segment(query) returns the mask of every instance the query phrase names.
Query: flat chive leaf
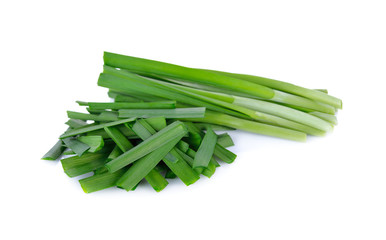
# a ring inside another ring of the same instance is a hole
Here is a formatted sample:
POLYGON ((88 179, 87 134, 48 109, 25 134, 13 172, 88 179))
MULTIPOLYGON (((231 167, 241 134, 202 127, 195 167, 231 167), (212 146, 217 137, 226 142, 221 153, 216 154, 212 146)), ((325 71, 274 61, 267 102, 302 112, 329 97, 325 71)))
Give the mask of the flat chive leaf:
POLYGON ((210 127, 209 127, 203 139, 194 159, 193 166, 193 168, 206 168, 208 165, 213 155, 214 150, 217 140, 217 136, 210 127))
POLYGON ((210 126, 211 127, 213 131, 226 131, 235 130, 235 128, 228 127, 220 125, 204 123, 194 123, 194 125, 196 125, 198 129, 203 130, 207 129, 210 126))
POLYGON ((127 139, 125 135, 123 135, 117 127, 105 127, 104 129, 106 132, 113 140, 122 151, 123 152, 125 152, 133 148, 133 146, 129 140, 127 139))
POLYGON ((174 101, 161 101, 157 102, 139 102, 135 103, 123 102, 88 102, 87 104, 90 108, 91 109, 96 110, 113 109, 111 110, 126 109, 171 109, 175 108, 176 102, 174 101))
POLYGON ((90 146, 74 138, 64 138, 63 141, 67 147, 71 149, 73 151, 79 156, 82 156, 83 152, 84 154, 89 148, 90 150, 90 146))
POLYGON ((217 142, 216 146, 215 144, 214 155, 223 161, 227 163, 231 163, 236 159, 237 155, 228 150, 219 144, 217 142))
POLYGON ((181 122, 177 121, 158 132, 153 135, 130 150, 109 162, 105 165, 110 172, 114 172, 135 161, 158 148, 162 147, 164 145, 173 140, 174 137, 183 137, 187 132, 186 127, 181 122))
POLYGON ((98 174, 79 180, 79 182, 82 188, 85 193, 89 193, 97 191, 116 186, 116 183, 119 178, 125 173, 126 169, 125 168, 113 173, 106 172, 98 174))
POLYGON ((175 145, 183 136, 178 136, 180 137, 175 137, 170 141, 162 146, 156 149, 145 156, 141 158, 135 162, 133 164, 123 176, 118 180, 117 185, 118 186, 127 190, 130 190, 144 178, 162 159, 175 145))
POLYGON ((150 125, 148 125, 145 121, 137 120, 133 126, 132 126, 131 130, 132 130, 142 139, 146 139, 150 137, 154 134, 157 133, 152 129, 150 125), (152 132, 150 131, 153 130, 152 132))
POLYGON ((159 192, 163 190, 168 184, 168 182, 156 169, 152 169, 145 177, 146 181, 152 186, 155 191, 159 192))
POLYGON ((92 171, 98 168, 103 166, 107 157, 109 153, 108 151, 103 151, 103 150, 96 153, 86 153, 80 157, 76 156, 64 159, 61 160, 62 166, 65 172, 69 177, 73 177, 81 175, 92 171))
POLYGON ((90 146, 89 152, 96 152, 102 149, 104 145, 104 141, 102 137, 100 136, 81 136, 77 138, 79 139, 78 140, 90 146))
POLYGON ((186 142, 181 140, 181 141, 178 142, 176 146, 176 147, 182 151, 182 152, 186 152, 189 148, 189 144, 186 142))
POLYGON ((136 117, 140 117, 144 118, 161 116, 167 118, 203 118, 205 114, 205 108, 201 107, 196 107, 198 108, 187 108, 165 109, 123 109, 119 110, 119 118, 136 117))
POLYGON ((124 119, 112 122, 107 123, 103 123, 98 125, 91 124, 93 125, 83 127, 79 129, 76 129, 70 130, 61 135, 60 138, 62 139, 80 134, 102 129, 105 127, 115 126, 121 124, 134 121, 137 118, 127 118, 129 119, 124 119))
POLYGON ((75 128, 73 129, 81 127, 88 125, 87 124, 85 121, 77 119, 70 119, 64 124, 66 124, 71 128, 75 128))
POLYGON ((230 134, 224 133, 219 135, 218 136, 217 143, 225 148, 229 147, 234 146, 234 143, 232 139, 229 135, 230 134))
POLYGON ((157 131, 159 131, 164 128, 165 128, 167 124, 166 123, 166 119, 163 117, 153 117, 151 118, 147 118, 142 120, 146 122, 151 126, 151 127, 157 131))
POLYGON ((42 157, 42 160, 55 160, 59 158, 59 157, 63 152, 65 148, 62 144, 62 141, 60 140, 42 157))
POLYGON ((100 115, 83 113, 70 111, 67 111, 67 114, 69 118, 84 120, 103 121, 115 121, 118 119, 116 115, 110 115, 112 114, 106 115, 100 115))
MULTIPOLYGON (((215 166, 214 162, 210 161, 207 168, 203 169, 195 169, 193 170, 199 174, 203 173, 202 174, 205 176, 209 178, 213 175, 216 169, 216 164, 215 166)), ((196 152, 193 150, 189 148, 187 152, 185 153, 177 149, 177 151, 182 158, 191 166, 193 166, 193 163, 196 152)))

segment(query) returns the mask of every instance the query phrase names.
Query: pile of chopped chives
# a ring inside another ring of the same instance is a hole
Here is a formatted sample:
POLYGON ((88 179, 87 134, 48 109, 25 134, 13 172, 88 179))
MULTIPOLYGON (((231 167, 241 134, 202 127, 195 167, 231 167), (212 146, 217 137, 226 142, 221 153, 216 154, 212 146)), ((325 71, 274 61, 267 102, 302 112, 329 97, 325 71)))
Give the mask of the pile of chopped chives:
POLYGON ((71 178, 92 172, 92 176, 78 180, 86 194, 112 187, 122 188, 128 191, 134 190, 142 180, 147 181, 158 193, 168 185, 167 179, 178 178, 187 186, 194 183, 203 175, 209 178, 213 175, 220 162, 232 163, 237 156, 226 148, 234 145, 228 133, 218 134, 214 131, 237 129, 297 141, 305 141, 307 135, 323 136, 337 124, 335 113, 342 108, 342 100, 327 94, 327 90, 313 90, 280 81, 255 76, 191 68, 160 62, 105 52, 104 57, 105 67, 98 80, 98 85, 109 89, 108 95, 115 102, 92 102, 76 101, 81 106, 85 106, 88 113, 68 111, 68 130, 62 134, 56 144, 43 156, 43 160, 55 160, 60 159, 65 173, 71 178))

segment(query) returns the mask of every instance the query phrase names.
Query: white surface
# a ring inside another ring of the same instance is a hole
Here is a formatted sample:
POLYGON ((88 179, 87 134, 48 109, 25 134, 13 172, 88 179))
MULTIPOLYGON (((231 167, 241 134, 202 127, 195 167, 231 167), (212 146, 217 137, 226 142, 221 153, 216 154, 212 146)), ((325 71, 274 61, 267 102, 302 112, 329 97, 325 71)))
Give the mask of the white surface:
POLYGON ((1 144, 2 156, 0 217, 1 221, 0 239, 274 239, 386 239, 386 221, 385 104, 384 95, 386 45, 385 28, 386 17, 381 1, 334 1, 197 1, 67 1, 60 4, 56 1, 1 1, 0 6, 1 38, 1 70, 2 133, 1 144), (204 178, 187 188, 178 180, 172 181, 162 193, 156 193, 147 185, 142 185, 134 193, 113 189, 91 194, 83 193, 76 179, 70 179, 63 173, 60 164, 39 160, 65 129, 66 110, 78 110, 74 100, 107 100, 106 90, 95 85, 102 66, 102 54, 104 50, 196 67, 201 67, 254 74, 279 79, 312 88, 326 88, 344 101, 344 110, 339 112, 339 124, 331 134, 323 138, 310 138, 307 143, 298 143, 241 132, 232 132, 236 146, 231 149, 239 156, 232 165, 223 165, 211 179, 204 178))

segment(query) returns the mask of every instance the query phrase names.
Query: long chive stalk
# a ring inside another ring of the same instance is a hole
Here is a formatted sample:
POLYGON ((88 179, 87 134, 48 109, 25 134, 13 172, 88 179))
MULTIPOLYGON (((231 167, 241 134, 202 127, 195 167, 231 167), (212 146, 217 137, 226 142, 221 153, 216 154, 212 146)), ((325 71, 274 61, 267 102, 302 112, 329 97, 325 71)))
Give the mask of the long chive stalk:
POLYGON ((176 121, 139 144, 130 150, 109 162, 105 165, 110 172, 114 172, 122 168, 135 161, 158 148, 159 148, 171 141, 173 138, 181 136, 181 138, 188 132, 183 124, 183 123, 176 121))
POLYGON ((123 152, 125 152, 133 148, 133 146, 131 142, 121 133, 117 127, 112 126, 110 127, 105 127, 104 129, 109 136, 110 136, 120 149, 123 152))
POLYGON ((302 142, 306 140, 306 134, 298 131, 269 125, 237 118, 229 115, 207 111, 204 118, 196 119, 188 119, 186 120, 194 121, 205 122, 227 126, 250 132, 276 137, 291 140, 298 141, 302 141, 302 142))
POLYGON ((91 108, 89 109, 96 110, 101 110, 110 109, 114 110, 125 109, 170 109, 175 108, 176 102, 174 101, 160 101, 158 102, 138 102, 134 103, 130 102, 86 102, 85 104, 91 108))
POLYGON ((239 74, 223 72, 210 70, 206 70, 213 72, 218 73, 222 75, 240 79, 255 83, 275 89, 305 97, 310 99, 324 103, 340 109, 342 108, 342 101, 337 98, 327 94, 322 91, 315 90, 302 87, 289 83, 272 79, 256 76, 243 74, 239 74))
POLYGON ((168 182, 156 169, 152 169, 145 177, 146 181, 152 186, 155 191, 159 192, 163 190, 168 184, 168 182))
POLYGON ((122 118, 136 117, 141 118, 157 117, 160 116, 167 118, 200 118, 204 116, 205 112, 205 108, 199 107, 195 107, 197 108, 187 108, 165 109, 123 109, 119 110, 119 117, 122 118))
POLYGON ((126 69, 133 72, 141 74, 153 74, 176 79, 193 82, 197 82, 201 84, 213 86, 243 93, 256 97, 264 99, 287 103, 310 108, 321 112, 325 111, 323 106, 314 101, 304 98, 278 91, 262 85, 249 81, 237 78, 211 71, 189 68, 171 64, 145 59, 105 52, 104 57, 104 63, 109 66, 126 69))
POLYGON ((63 152, 65 148, 62 144, 62 142, 60 139, 41 159, 44 160, 54 160, 58 159, 63 152))

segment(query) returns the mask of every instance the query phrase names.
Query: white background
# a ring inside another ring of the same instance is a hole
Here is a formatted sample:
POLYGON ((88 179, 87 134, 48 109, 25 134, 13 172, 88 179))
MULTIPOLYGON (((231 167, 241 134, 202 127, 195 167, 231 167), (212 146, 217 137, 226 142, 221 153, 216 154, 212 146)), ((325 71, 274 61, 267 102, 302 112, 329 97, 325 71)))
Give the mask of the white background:
POLYGON ((1 158, 0 239, 251 239, 386 239, 386 207, 385 106, 386 18, 384 1, 190 1, 62 1, 4 1, 0 3, 1 128, 1 158), (178 180, 172 180, 162 193, 155 193, 148 184, 143 184, 134 193, 113 189, 85 195, 77 182, 79 178, 71 179, 64 175, 60 163, 39 160, 65 129, 66 110, 79 110, 74 100, 97 101, 108 101, 105 89, 96 86, 97 78, 102 68, 103 50, 195 67, 253 74, 287 81, 311 88, 327 88, 331 94, 342 98, 344 110, 338 113, 339 124, 331 135, 321 138, 311 138, 304 144, 236 131, 231 133, 236 145, 230 149, 239 155, 232 165, 222 165, 211 179, 203 178, 194 185, 186 187, 178 180))

